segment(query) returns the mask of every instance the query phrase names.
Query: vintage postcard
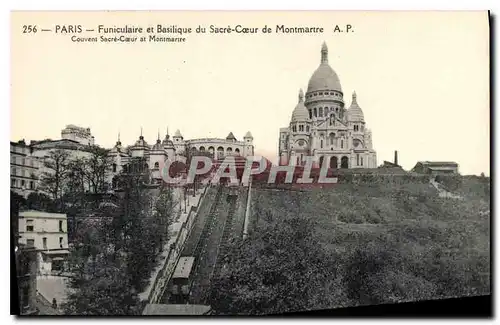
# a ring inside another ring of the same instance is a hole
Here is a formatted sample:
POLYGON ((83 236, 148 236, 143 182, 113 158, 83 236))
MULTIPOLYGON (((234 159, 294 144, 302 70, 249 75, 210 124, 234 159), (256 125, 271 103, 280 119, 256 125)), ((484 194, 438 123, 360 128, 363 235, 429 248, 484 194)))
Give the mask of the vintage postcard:
POLYGON ((13 268, 15 298, 11 303, 21 315, 268 315, 312 312, 364 315, 366 306, 377 306, 389 317, 412 302, 435 301, 438 312, 456 315, 475 312, 460 306, 479 300, 483 312, 491 301, 490 212, 490 17, 487 11, 390 11, 163 11, 23 12, 11 12, 11 93, 10 186, 13 268))

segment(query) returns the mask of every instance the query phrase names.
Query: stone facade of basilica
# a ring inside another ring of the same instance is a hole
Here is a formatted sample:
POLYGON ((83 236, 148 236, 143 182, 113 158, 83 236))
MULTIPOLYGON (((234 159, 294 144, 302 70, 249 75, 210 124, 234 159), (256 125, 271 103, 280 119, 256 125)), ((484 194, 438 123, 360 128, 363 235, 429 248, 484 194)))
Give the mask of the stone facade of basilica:
POLYGON ((321 51, 321 58, 320 65, 309 80, 307 91, 305 95, 300 89, 297 105, 293 111, 289 127, 280 129, 279 147, 280 165, 292 163, 303 165, 307 156, 314 156, 315 160, 314 166, 318 167, 326 164, 331 168, 377 168, 376 152, 373 148, 371 131, 367 128, 363 112, 358 103, 357 94, 353 92, 351 104, 347 110, 345 106, 344 95, 338 76, 328 63, 328 49, 324 42, 321 51))

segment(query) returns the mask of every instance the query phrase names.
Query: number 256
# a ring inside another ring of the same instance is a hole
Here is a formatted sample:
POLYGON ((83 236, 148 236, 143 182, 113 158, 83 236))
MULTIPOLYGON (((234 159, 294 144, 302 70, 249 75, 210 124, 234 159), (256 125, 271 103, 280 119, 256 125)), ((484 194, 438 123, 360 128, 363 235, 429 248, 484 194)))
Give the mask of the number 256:
POLYGON ((36 33, 37 31, 37 26, 35 25, 23 25, 23 33, 36 33))

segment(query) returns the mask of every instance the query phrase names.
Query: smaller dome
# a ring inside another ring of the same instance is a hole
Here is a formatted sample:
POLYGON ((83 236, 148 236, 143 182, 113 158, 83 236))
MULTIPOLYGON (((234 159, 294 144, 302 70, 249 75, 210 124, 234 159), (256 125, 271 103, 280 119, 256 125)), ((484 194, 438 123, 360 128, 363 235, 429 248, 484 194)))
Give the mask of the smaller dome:
POLYGON ((143 136, 141 135, 137 141, 135 143, 134 147, 148 147, 148 145, 146 141, 145 141, 143 136))
POLYGON ((356 92, 353 92, 352 98, 352 102, 348 110, 347 111, 347 117, 348 121, 363 122, 364 120, 364 115, 362 110, 358 104, 357 101, 357 97, 356 92))
POLYGON ((174 135, 176 137, 182 137, 182 136, 179 129, 177 129, 174 135))
POLYGON ((161 150, 163 149, 162 144, 160 139, 157 139, 156 143, 153 145, 152 150, 161 150))
POLYGON ((173 146, 173 143, 171 139, 170 141, 170 136, 168 134, 167 132, 167 134, 162 142, 162 145, 165 147, 173 146))
POLYGON ((293 111, 291 121, 293 122, 304 121, 308 121, 310 120, 308 111, 304 104, 304 95, 302 89, 300 89, 299 94, 299 99, 298 103, 293 111))
POLYGON ((244 137, 247 138, 253 138, 253 137, 250 131, 248 131, 245 135, 244 137))

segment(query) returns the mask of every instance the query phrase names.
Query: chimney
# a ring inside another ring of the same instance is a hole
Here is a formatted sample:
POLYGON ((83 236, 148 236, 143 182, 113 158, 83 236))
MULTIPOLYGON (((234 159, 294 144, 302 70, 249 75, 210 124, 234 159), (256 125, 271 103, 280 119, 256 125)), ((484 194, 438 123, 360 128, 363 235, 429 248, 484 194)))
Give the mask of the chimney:
POLYGON ((397 149, 394 153, 394 164, 397 165, 398 165, 398 154, 397 149))

